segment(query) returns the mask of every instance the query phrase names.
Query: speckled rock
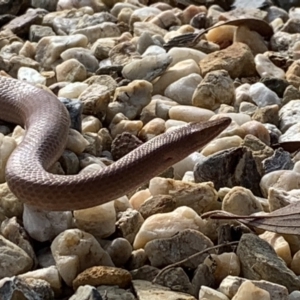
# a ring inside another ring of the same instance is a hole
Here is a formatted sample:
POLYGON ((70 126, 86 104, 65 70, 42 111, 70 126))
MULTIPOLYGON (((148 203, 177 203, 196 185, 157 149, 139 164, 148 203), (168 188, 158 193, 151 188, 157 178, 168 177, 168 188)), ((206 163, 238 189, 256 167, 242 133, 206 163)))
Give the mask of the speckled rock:
POLYGON ((236 300, 249 300, 256 299, 267 300, 271 300, 270 294, 266 291, 257 287, 250 281, 246 281, 242 283, 234 297, 231 299, 236 300))
MULTIPOLYGON (((152 241, 148 242, 145 247, 145 251, 152 266, 160 268, 168 265, 182 260, 189 256, 195 254, 203 249, 214 246, 210 239, 200 232, 195 230, 188 229, 182 231, 173 237, 165 238, 158 238, 152 241), (170 249, 177 249, 176 251, 170 249)), ((180 265, 183 267, 195 268, 199 264, 203 262, 207 255, 207 253, 199 256, 192 261, 188 261, 180 265)), ((215 253, 213 249, 210 253, 215 253)))
POLYGON ((0 234, 0 258, 2 262, 2 267, 0 271, 0 278, 9 277, 24 273, 30 270, 33 266, 33 261, 31 257, 22 249, 13 243, 6 239, 0 234))
MULTIPOLYGON (((263 280, 251 280, 252 283, 256 286, 269 292, 270 295, 272 300, 288 300, 288 296, 289 294, 287 288, 282 285, 263 280)), ((247 280, 247 279, 239 277, 229 275, 224 279, 220 285, 219 290, 229 297, 231 300, 241 285, 241 284, 247 280)))
POLYGON ((50 300, 54 298, 54 293, 50 286, 50 284, 46 281, 41 279, 29 278, 9 277, 5 277, 0 284, 0 291, 2 299, 37 299, 50 300))
POLYGON ((112 120, 115 115, 119 113, 123 113, 128 119, 133 119, 141 113, 143 107, 150 103, 151 98, 151 94, 153 90, 152 84, 144 80, 135 80, 126 86, 117 88, 114 95, 113 101, 109 103, 107 111, 107 119, 112 120))
POLYGON ((222 209, 231 213, 241 215, 250 215, 250 214, 263 211, 263 208, 259 202, 254 196, 251 191, 242 187, 236 186, 238 187, 234 187, 227 193, 222 202, 222 209))
POLYGON ((94 265, 113 266, 113 264, 109 256, 101 247, 95 238, 91 235, 78 229, 69 229, 58 235, 53 241, 51 245, 51 251, 56 263, 57 268, 61 276, 68 286, 72 286, 72 282, 80 272, 94 265))
POLYGON ((76 59, 72 58, 67 60, 60 64, 56 66, 57 80, 60 81, 70 81, 68 82, 84 81, 86 78, 87 74, 86 69, 83 64, 82 64, 76 59))
POLYGON ((84 271, 77 276, 73 281, 73 287, 75 290, 80 286, 88 284, 93 286, 108 285, 117 285, 122 288, 128 288, 131 282, 131 274, 127 271, 123 269, 113 267, 101 266, 94 266, 84 271))
POLYGON ((226 186, 231 187, 238 185, 242 186, 251 190, 254 195, 258 196, 262 195, 259 186, 260 176, 254 161, 253 156, 251 151, 244 147, 239 147, 217 152, 217 153, 206 158, 196 164, 194 171, 195 181, 198 182, 213 181, 216 189, 226 186))
POLYGON ((244 234, 241 239, 238 246, 237 250, 237 254, 240 259, 243 273, 245 278, 255 280, 265 280, 280 284, 286 286, 289 292, 299 289, 300 281, 297 277, 285 264, 282 259, 279 258, 274 250, 269 244, 253 234, 244 234), (250 268, 253 264, 257 266, 256 268, 250 268))
POLYGON ((229 75, 227 71, 223 70, 219 70, 206 73, 204 78, 197 87, 193 95, 192 100, 193 105, 197 107, 208 108, 206 109, 214 110, 220 107, 221 104, 225 104, 232 105, 235 99, 235 92, 233 82, 229 75))

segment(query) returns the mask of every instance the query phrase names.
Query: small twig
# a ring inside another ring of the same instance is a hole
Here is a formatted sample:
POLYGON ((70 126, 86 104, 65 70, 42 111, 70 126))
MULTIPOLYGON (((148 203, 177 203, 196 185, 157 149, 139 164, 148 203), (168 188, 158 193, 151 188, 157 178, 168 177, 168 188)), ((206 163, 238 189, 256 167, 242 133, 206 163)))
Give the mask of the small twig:
POLYGON ((236 245, 240 242, 236 241, 235 241, 233 242, 225 243, 207 248, 188 257, 180 261, 169 265, 159 271, 159 272, 152 281, 152 283, 155 283, 156 279, 164 272, 169 269, 175 267, 182 265, 182 264, 187 262, 192 259, 196 258, 196 257, 201 255, 211 250, 217 249, 225 246, 232 245, 236 245))

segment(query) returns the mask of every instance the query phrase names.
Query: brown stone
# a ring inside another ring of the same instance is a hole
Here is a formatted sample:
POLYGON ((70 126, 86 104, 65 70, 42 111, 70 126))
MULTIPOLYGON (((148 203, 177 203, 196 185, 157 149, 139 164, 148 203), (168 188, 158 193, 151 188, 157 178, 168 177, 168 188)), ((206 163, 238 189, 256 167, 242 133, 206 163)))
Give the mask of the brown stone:
POLYGON ((117 285, 121 288, 128 288, 131 283, 132 278, 130 272, 126 270, 118 268, 113 267, 101 266, 96 266, 89 268, 84 271, 77 276, 73 281, 73 287, 75 291, 79 286, 86 285, 96 286, 105 285, 117 285))
POLYGON ((225 69, 233 79, 239 77, 246 77, 255 76, 256 72, 253 54, 250 49, 246 44, 240 43, 235 43, 225 49, 215 52, 209 54, 203 59, 200 62, 201 75, 204 76, 209 72, 216 70, 225 69))

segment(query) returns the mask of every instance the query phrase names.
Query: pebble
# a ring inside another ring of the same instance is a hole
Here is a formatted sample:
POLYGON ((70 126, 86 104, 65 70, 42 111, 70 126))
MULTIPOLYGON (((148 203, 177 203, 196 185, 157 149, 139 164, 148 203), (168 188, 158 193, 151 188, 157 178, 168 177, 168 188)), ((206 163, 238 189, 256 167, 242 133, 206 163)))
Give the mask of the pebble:
POLYGON ((250 190, 240 187, 236 186, 238 187, 234 187, 227 193, 222 202, 222 210, 235 214, 242 215, 250 215, 253 213, 255 213, 263 211, 263 209, 261 205, 258 200, 254 196, 250 190))
POLYGON ((239 276, 241 271, 240 262, 238 257, 235 253, 231 252, 227 253, 223 253, 218 255, 212 253, 209 257, 208 256, 204 262, 208 267, 212 267, 213 265, 213 273, 215 281, 215 282, 218 286, 228 275, 235 276, 239 276))
POLYGON ((67 285, 72 286, 73 281, 79 273, 94 265, 113 266, 111 259, 107 253, 102 248, 95 238, 90 234, 78 229, 68 229, 56 236, 51 245, 51 251, 60 275, 66 283, 67 285))
POLYGON ((257 54, 254 59, 256 65, 256 69, 260 76, 262 77, 269 76, 284 79, 285 77, 285 73, 281 68, 277 67, 272 63, 268 57, 262 54, 257 54))
POLYGON ((233 82, 229 75, 227 71, 221 70, 208 72, 193 93, 192 102, 194 106, 208 109, 215 110, 219 108, 221 104, 226 104, 230 105, 234 103, 235 98, 235 94, 233 82))
POLYGON ((198 63, 204 58, 206 57, 206 54, 198 50, 190 48, 182 47, 173 47, 169 50, 168 54, 172 57, 172 61, 170 66, 172 66, 186 59, 191 59, 198 63))
POLYGON ((241 146, 243 139, 240 137, 236 135, 232 136, 224 137, 222 137, 214 140, 209 143, 201 150, 201 154, 205 156, 208 156, 216 153, 223 150, 241 146))
POLYGON ((104 238, 110 236, 115 230, 116 214, 113 201, 107 203, 90 208, 85 209, 77 210, 73 212, 74 216, 74 220, 77 228, 78 228, 93 235, 94 237, 99 238, 104 238))
POLYGON ((72 58, 67 60, 60 64, 56 66, 57 80, 60 81, 66 81, 70 82, 83 81, 87 78, 87 73, 86 69, 83 64, 82 64, 76 59, 72 58))
POLYGON ((0 218, 1 222, 5 220, 6 218, 10 218, 15 216, 20 219, 21 217, 22 219, 23 209, 23 204, 10 190, 6 182, 2 184, 0 184, 0 203, 1 207, 0 214, 0 218))
POLYGON ((237 249, 237 254, 239 258, 241 263, 241 267, 244 277, 254 280, 265 280, 269 281, 286 286, 289 292, 299 289, 299 285, 300 283, 298 278, 286 265, 282 259, 278 257, 275 251, 267 242, 252 234, 244 234, 241 239, 239 245, 237 249), (263 267, 252 269, 247 267, 254 264, 252 263, 258 263, 264 266, 263 267), (283 272, 286 276, 282 277, 283 272))
POLYGON ((39 72, 34 69, 26 67, 21 67, 18 71, 18 79, 21 80, 27 81, 30 83, 35 84, 39 84, 46 85, 46 78, 39 73, 39 72))
POLYGON ((165 96, 175 101, 179 104, 186 105, 192 105, 192 100, 193 94, 196 89, 198 85, 202 81, 202 77, 198 74, 197 73, 193 73, 177 80, 169 85, 165 90, 164 95, 165 93, 165 96))
POLYGON ((261 140, 261 141, 267 145, 270 145, 270 135, 268 131, 265 127, 264 125, 257 121, 253 120, 252 121, 246 122, 245 123, 241 125, 241 129, 243 129, 246 135, 249 134, 250 134, 256 137, 261 140))
POLYGON ((150 103, 151 99, 151 93, 153 92, 153 88, 152 84, 147 81, 143 80, 134 80, 126 86, 117 88, 112 102, 109 103, 107 109, 107 119, 112 120, 114 116, 120 113, 124 114, 127 118, 131 120, 140 114, 143 108, 150 103))
POLYGON ((203 286, 201 286, 199 293, 199 299, 205 299, 210 300, 208 299, 223 300, 229 300, 229 298, 220 292, 213 289, 209 287, 203 286))
POLYGON ((117 285, 121 288, 128 288, 131 282, 131 274, 126 270, 109 266, 96 266, 86 269, 77 276, 73 281, 73 287, 75 291, 79 286, 86 285, 96 286, 107 285, 117 285))
POLYGON ((223 69, 226 70, 231 78, 247 77, 255 75, 256 71, 255 67, 254 58, 252 53, 250 49, 246 44, 242 43, 234 43, 225 49, 208 54, 207 56, 200 61, 201 75, 204 76, 211 71, 223 69))
POLYGON ((140 131, 138 135, 140 139, 146 141, 150 140, 156 136, 165 132, 166 129, 165 122, 163 119, 159 118, 155 118, 148 122, 140 131))
POLYGON ((33 266, 33 261, 31 257, 22 249, 2 236, 0 234, 0 255, 1 261, 6 263, 3 263, 0 272, 0 278, 9 277, 24 273, 30 270, 33 266))
POLYGON ((236 300, 248 300, 256 299, 267 300, 271 300, 270 294, 266 291, 257 287, 250 281, 246 281, 242 283, 234 297, 231 299, 236 300))
POLYGON ((149 55, 145 56, 141 59, 134 60, 126 65, 122 70, 122 74, 126 79, 131 80, 144 80, 151 81, 163 74, 170 64, 172 59, 169 54, 162 53, 164 54, 153 55, 149 55))
POLYGON ((276 233, 266 231, 258 237, 268 242, 273 248, 276 252, 278 256, 282 258, 288 266, 290 265, 292 261, 292 257, 290 248, 288 243, 284 238, 284 237, 276 233))
POLYGON ((147 243, 154 239, 170 237, 176 233, 188 228, 192 229, 199 230, 203 229, 204 224, 202 219, 197 214, 194 210, 188 207, 182 206, 170 213, 166 213, 158 214, 152 216, 145 220, 135 238, 133 245, 134 249, 144 248, 147 243))
POLYGON ((250 86, 249 93, 252 99, 259 107, 263 107, 267 105, 277 104, 280 105, 280 100, 276 93, 267 88, 263 83, 258 82, 250 86))
POLYGON ((274 188, 283 190, 288 191, 295 189, 299 189, 300 188, 299 183, 299 173, 292 170, 277 170, 279 171, 274 171, 267 174, 262 177, 261 180, 260 184, 262 192, 265 197, 267 197, 268 191, 268 189, 272 187, 274 188))
POLYGON ((7 164, 8 159, 10 155, 16 147, 17 145, 16 141, 12 137, 6 136, 1 133, 0 134, 0 163, 0 183, 4 183, 5 181, 5 168, 7 164))
MULTIPOLYGON (((278 300, 287 300, 289 295, 288 291, 285 287, 280 284, 278 284, 271 282, 263 280, 248 280, 244 278, 240 277, 234 276, 229 275, 222 281, 219 287, 219 290, 227 296, 232 299, 237 292, 239 288, 245 281, 249 281, 254 285, 260 289, 262 289, 266 291, 270 294, 271 298, 271 299, 278 300)), ((250 293, 249 296, 251 295, 250 293)))
POLYGON ((156 81, 155 82, 153 86, 153 94, 160 94, 164 95, 165 90, 169 85, 185 76, 186 76, 192 73, 200 74, 200 70, 198 64, 192 59, 187 59, 182 61, 181 61, 174 65, 168 69, 168 72, 166 72, 156 81))
POLYGON ((280 124, 279 128, 282 133, 284 133, 292 126, 300 122, 300 116, 298 113, 298 107, 300 107, 300 100, 291 100, 281 108, 279 112, 280 124))
POLYGON ((45 68, 50 68, 59 58, 62 52, 69 48, 76 47, 86 47, 88 43, 87 37, 81 34, 75 34, 70 36, 50 36, 42 38, 38 43, 36 47, 36 53, 35 58, 37 62, 42 63, 45 68))
POLYGON ((214 114, 211 110, 203 108, 190 106, 178 105, 170 108, 169 113, 170 118, 174 120, 177 120, 187 122, 201 122, 208 121, 214 114))
POLYGON ((72 227, 72 216, 71 212, 65 211, 67 212, 43 211, 31 206, 26 205, 24 206, 23 219, 24 227, 30 236, 39 242, 43 242, 51 240, 59 234, 64 231, 72 227), (43 227, 42 231, 39 229, 43 227))

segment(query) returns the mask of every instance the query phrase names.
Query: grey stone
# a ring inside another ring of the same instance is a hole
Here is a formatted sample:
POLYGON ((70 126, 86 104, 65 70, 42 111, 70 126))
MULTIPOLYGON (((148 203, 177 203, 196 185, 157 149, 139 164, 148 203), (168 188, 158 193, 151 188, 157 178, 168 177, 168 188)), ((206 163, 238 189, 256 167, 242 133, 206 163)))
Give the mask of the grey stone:
POLYGON ((40 299, 47 300, 54 300, 54 293, 50 286, 50 284, 44 280, 39 279, 27 278, 23 278, 13 277, 11 278, 7 278, 3 279, 0 285, 0 291, 1 299, 5 300, 12 299, 10 300, 16 299, 36 300, 40 299))
POLYGON ((240 260, 242 272, 244 277, 251 280, 264 280, 280 284, 286 287, 290 292, 300 289, 300 280, 286 265, 282 259, 278 257, 275 251, 269 243, 261 239, 257 236, 253 234, 244 234, 239 243, 237 250, 237 254, 240 260))
POLYGON ((212 270, 208 265, 203 263, 198 266, 194 273, 194 275, 192 279, 192 283, 193 295, 197 296, 202 285, 209 287, 214 287, 215 285, 215 279, 212 270))
POLYGON ((142 204, 139 209, 139 211, 143 217, 145 219, 155 214, 160 213, 172 212, 177 207, 176 205, 176 201, 172 196, 168 195, 156 195, 154 196, 153 196, 142 204))
POLYGON ((0 8, 1 14, 7 14, 16 15, 19 11, 23 3, 23 0, 10 0, 6 1, 1 1, 0 4, 0 8))
POLYGON ((77 290, 75 294, 68 299, 70 300, 101 300, 103 299, 100 294, 98 290, 96 288, 89 285, 84 285, 86 286, 80 286, 77 290))
POLYGON ((64 104, 68 111, 70 116, 71 122, 71 127, 81 133, 81 118, 83 107, 83 106, 82 102, 69 99, 63 97, 59 97, 59 100, 64 104))
MULTIPOLYGON (((160 268, 168 265, 182 260, 213 245, 212 241, 200 232, 193 230, 189 229, 183 231, 172 237, 168 238, 164 238, 153 240, 147 243, 144 249, 147 256, 152 266, 160 268)), ((209 254, 210 253, 215 253, 215 251, 211 250, 181 264, 181 267, 185 267, 194 269, 201 263, 202 263, 209 254)))
POLYGON ((46 36, 54 36, 55 34, 51 27, 38 25, 31 25, 29 31, 29 40, 32 42, 37 42, 41 39, 46 36))
POLYGON ((190 295, 183 293, 171 291, 167 288, 160 285, 154 284, 150 282, 141 280, 133 280, 132 283, 133 284, 133 288, 139 300, 147 300, 151 299, 160 300, 196 300, 196 298, 190 295))
POLYGON ((172 268, 168 269, 161 273, 155 278, 154 283, 167 287, 169 287, 171 290, 190 294, 192 293, 192 286, 189 279, 187 275, 182 268, 178 267, 174 268, 172 268))
POLYGON ((145 265, 137 269, 130 271, 133 280, 139 279, 140 280, 152 281, 159 272, 160 270, 157 268, 149 265, 145 265))
POLYGON ((276 93, 278 97, 282 98, 284 93, 284 92, 289 85, 288 81, 284 79, 272 77, 263 77, 260 79, 260 83, 261 82, 271 90, 275 92, 276 93))
POLYGON ((276 149, 272 157, 266 158, 266 159, 262 161, 265 175, 266 174, 273 171, 280 170, 292 170, 294 166, 294 162, 292 160, 289 152, 285 151, 281 148, 277 149, 276 149))
POLYGON ((42 23, 43 17, 46 13, 46 11, 41 9, 28 9, 26 13, 22 15, 15 18, 3 27, 2 29, 8 29, 10 30, 17 35, 21 37, 27 36, 29 33, 30 26, 36 24, 34 25, 39 25, 42 23))
POLYGON ((78 173, 80 169, 79 160, 79 159, 75 153, 69 150, 65 150, 59 160, 60 163, 66 175, 73 175, 78 173))
POLYGON ((254 159, 251 151, 245 147, 236 147, 219 152, 206 158, 202 161, 196 164, 194 170, 195 182, 204 182, 211 181, 214 183, 216 190, 222 187, 242 186, 251 190, 254 195, 258 196, 262 196, 259 185, 261 176, 260 176, 254 159))

